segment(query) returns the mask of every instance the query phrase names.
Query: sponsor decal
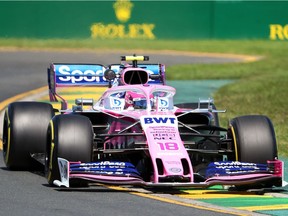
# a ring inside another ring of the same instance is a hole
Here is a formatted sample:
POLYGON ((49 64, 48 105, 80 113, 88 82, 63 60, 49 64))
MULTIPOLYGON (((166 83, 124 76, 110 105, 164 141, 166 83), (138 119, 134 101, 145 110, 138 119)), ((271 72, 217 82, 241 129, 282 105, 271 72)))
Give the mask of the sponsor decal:
POLYGON ((270 27, 270 40, 278 40, 276 39, 283 40, 287 40, 288 38, 288 25, 287 23, 284 27, 284 25, 276 24, 271 24, 270 27))
POLYGON ((255 167, 258 165, 254 163, 249 163, 236 161, 232 161, 230 162, 214 162, 214 164, 215 164, 217 168, 221 168, 224 169, 228 167, 228 168, 233 167, 238 168, 243 166, 248 167, 255 167))
POLYGON ((83 163, 79 164, 79 163, 70 165, 70 171, 72 174, 75 173, 88 173, 98 175, 118 175, 129 176, 140 177, 140 175, 134 165, 128 162, 124 162, 104 161, 100 161, 102 162, 87 163, 83 163))
POLYGON ((179 136, 178 127, 178 121, 176 116, 172 115, 162 116, 164 115, 156 115, 154 116, 143 116, 140 118, 141 124, 146 133, 148 133, 149 138, 153 144, 153 146, 157 147, 157 154, 160 155, 176 155, 179 153, 181 156, 182 154, 180 151, 183 146, 183 144, 179 136))
POLYGON ((156 140, 176 140, 176 134, 174 133, 169 133, 165 132, 167 133, 159 132, 161 133, 157 132, 159 133, 156 132, 156 133, 153 131, 152 135, 155 141, 156 140))
POLYGON ((162 98, 158 99, 160 100, 160 106, 163 107, 167 108, 169 104, 169 103, 167 98, 162 98))
POLYGON ((97 83, 102 82, 106 83, 106 79, 103 76, 103 70, 104 70, 102 66, 94 65, 56 65, 55 67, 56 79, 56 83, 67 84, 74 84, 97 83))
POLYGON ((158 97, 158 101, 157 106, 158 110, 163 111, 167 110, 169 107, 169 100, 168 98, 160 97, 162 98, 158 97))
POLYGON ((171 164, 169 165, 173 164, 177 165, 181 165, 181 162, 179 161, 165 161, 166 164, 171 164))
POLYGON ((120 99, 111 98, 112 100, 112 104, 115 106, 120 106, 122 102, 121 101, 120 99))
POLYGON ((123 110, 125 105, 125 99, 121 99, 116 97, 110 97, 110 99, 111 109, 116 110, 123 110))
POLYGON ((102 22, 92 24, 90 28, 91 32, 91 38, 114 39, 118 38, 122 39, 126 38, 133 39, 148 39, 152 40, 156 38, 153 32, 155 28, 155 24, 147 23, 137 24, 139 23, 129 24, 123 24, 131 19, 132 9, 134 6, 134 4, 128 0, 117 0, 113 5, 116 17, 122 24, 115 24, 113 23, 105 24, 102 22))
POLYGON ((144 124, 165 124, 163 125, 168 124, 175 124, 176 120, 176 117, 144 117, 144 124))
POLYGON ((219 162, 213 162, 209 164, 206 170, 206 177, 226 175, 246 174, 258 172, 267 172, 267 165, 265 164, 248 163, 244 162, 234 161, 223 161, 219 162))
POLYGON ((128 166, 128 167, 133 166, 132 164, 124 162, 119 162, 115 161, 117 162, 111 161, 100 161, 102 162, 89 163, 89 165, 94 166, 119 166, 123 167, 128 166))
POLYGON ((169 170, 174 173, 178 173, 182 171, 182 169, 180 168, 170 168, 169 170))
POLYGON ((124 23, 125 22, 126 22, 130 19, 131 15, 131 11, 133 7, 133 5, 130 1, 124 0, 117 0, 113 5, 114 11, 115 9, 115 14, 118 20, 124 23))

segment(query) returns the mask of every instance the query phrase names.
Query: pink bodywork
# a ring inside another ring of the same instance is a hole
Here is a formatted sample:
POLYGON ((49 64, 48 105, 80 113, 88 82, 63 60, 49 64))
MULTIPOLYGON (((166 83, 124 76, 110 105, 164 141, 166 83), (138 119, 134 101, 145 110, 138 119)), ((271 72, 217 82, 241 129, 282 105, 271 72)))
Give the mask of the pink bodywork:
MULTIPOLYGON (((160 85, 134 85, 132 86, 118 86, 107 90, 99 101, 103 100, 104 98, 114 94, 117 92, 129 92, 129 94, 135 97, 145 96, 147 103, 146 109, 134 110, 129 109, 118 111, 114 111, 110 109, 106 109, 98 105, 94 106, 94 109, 114 116, 118 118, 128 117, 135 122, 140 120, 141 127, 135 126, 130 129, 133 132, 137 133, 142 132, 146 138, 146 142, 154 169, 154 175, 151 181, 155 183, 159 183, 159 178, 170 176, 181 176, 189 179, 190 182, 193 182, 193 171, 189 156, 179 135, 177 118, 175 115, 176 108, 175 110, 172 104, 172 109, 159 110, 156 106, 153 110, 152 99, 153 92, 157 92, 161 91, 165 92, 169 92, 171 97, 173 97, 175 93, 175 89, 173 87, 160 85), (156 162, 157 160, 161 160, 163 165, 163 173, 159 174, 156 162), (182 160, 187 161, 189 171, 184 174, 183 164, 182 160), (133 93, 133 90, 137 90, 143 94, 133 93)), ((119 132, 129 125, 124 125, 116 121, 110 125, 109 133, 119 132)), ((125 137, 117 137, 112 141, 119 143, 123 142, 125 137)))
MULTIPOLYGON (((108 134, 116 134, 129 129, 130 133, 144 134, 142 137, 133 137, 134 141, 144 141, 152 162, 154 172, 149 182, 145 182, 140 178, 129 176, 101 175, 86 173, 69 173, 70 163, 82 163, 80 162, 71 162, 60 158, 62 167, 64 163, 66 169, 62 172, 60 171, 62 180, 62 175, 67 176, 69 188, 69 178, 79 178, 102 183, 121 184, 134 184, 150 186, 208 187, 209 186, 219 184, 227 185, 250 184, 257 182, 273 180, 283 177, 283 162, 277 160, 267 162, 274 167, 274 173, 258 173, 227 176, 214 176, 203 182, 194 182, 193 165, 181 139, 178 129, 178 122, 176 114, 180 114, 187 111, 173 106, 173 97, 177 91, 173 87, 157 84, 153 85, 145 84, 126 85, 117 86, 107 89, 106 91, 90 111, 94 111, 103 113, 117 119, 110 124, 108 134), (135 109, 132 104, 136 97, 139 102, 143 97, 146 101, 146 108, 139 109, 135 109), (161 182, 160 179, 166 177, 185 179, 185 181, 177 182, 161 182), (122 119, 126 121, 116 121, 122 119), (122 95, 123 91, 125 96, 122 95)), ((125 136, 119 136, 110 139, 109 143, 121 143, 125 142, 125 136)), ((52 99, 55 100, 55 95, 64 101, 62 108, 67 108, 66 101, 58 95, 54 89, 54 94, 52 99)), ((109 149, 108 143, 104 143, 104 152, 109 149)), ((60 187, 63 184, 59 183, 60 187)), ((125 70, 122 74, 124 76, 125 70)))
MULTIPOLYGON (((98 102, 94 108, 95 109, 113 116, 116 118, 130 118, 132 123, 140 120, 141 125, 131 127, 131 131, 137 133, 141 132, 145 134, 146 142, 154 169, 154 174, 151 179, 150 183, 144 182, 142 180, 131 177, 122 178, 120 177, 101 177, 90 175, 85 176, 88 178, 96 178, 100 181, 109 182, 114 180, 122 182, 148 185, 150 184, 157 185, 163 185, 167 184, 159 182, 160 177, 179 176, 190 180, 184 183, 167 183, 169 185, 204 187, 217 184, 227 184, 227 185, 243 183, 253 183, 256 181, 262 181, 282 177, 282 162, 278 160, 274 161, 267 161, 275 167, 275 172, 270 174, 258 174, 260 173, 251 174, 228 176, 216 176, 208 179, 204 182, 200 183, 195 183, 193 177, 193 165, 192 165, 187 151, 179 135, 177 118, 175 114, 183 112, 184 111, 172 105, 173 109, 166 109, 162 110, 152 105, 151 96, 156 91, 170 92, 172 97, 173 97, 176 91, 173 87, 160 85, 134 85, 132 86, 118 86, 107 90, 99 101, 119 91, 128 91, 137 89, 145 95, 147 101, 147 105, 146 109, 140 110, 120 110, 115 111, 110 109, 106 109, 98 102), (162 162, 163 166, 163 171, 159 172, 157 164, 157 160, 162 162), (183 161, 186 161, 188 165, 185 170, 183 166, 183 161)), ((111 124, 109 132, 113 133, 118 132, 130 125, 123 125, 117 121, 115 125, 111 124)), ((125 137, 118 137, 116 141, 120 142, 125 137)), ((76 177, 74 174, 70 177, 76 177)))

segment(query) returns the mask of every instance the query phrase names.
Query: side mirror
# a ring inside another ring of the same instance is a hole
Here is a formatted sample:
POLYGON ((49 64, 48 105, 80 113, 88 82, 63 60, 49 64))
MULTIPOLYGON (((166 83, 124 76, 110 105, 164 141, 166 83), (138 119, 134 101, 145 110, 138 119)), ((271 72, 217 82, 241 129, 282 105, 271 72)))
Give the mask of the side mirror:
POLYGON ((116 74, 113 70, 109 69, 107 69, 104 73, 104 78, 109 81, 111 81, 115 79, 116 78, 116 74))
POLYGON ((111 88, 112 85, 112 81, 116 78, 116 74, 115 71, 111 70, 112 69, 107 69, 104 73, 104 77, 107 81, 108 79, 109 84, 109 88, 111 88))

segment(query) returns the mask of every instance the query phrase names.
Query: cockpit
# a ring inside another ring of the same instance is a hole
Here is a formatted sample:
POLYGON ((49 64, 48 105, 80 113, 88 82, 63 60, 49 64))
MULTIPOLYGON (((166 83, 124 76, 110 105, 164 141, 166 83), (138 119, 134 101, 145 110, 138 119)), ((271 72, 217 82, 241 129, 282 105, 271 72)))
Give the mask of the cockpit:
POLYGON ((124 86, 122 87, 112 88, 105 92, 101 99, 100 99, 96 105, 100 108, 105 109, 116 111, 120 111, 127 110, 131 111, 136 110, 155 110, 160 111, 173 110, 174 107, 173 102, 173 97, 175 93, 175 89, 171 87, 163 86, 136 86, 128 88, 124 86))

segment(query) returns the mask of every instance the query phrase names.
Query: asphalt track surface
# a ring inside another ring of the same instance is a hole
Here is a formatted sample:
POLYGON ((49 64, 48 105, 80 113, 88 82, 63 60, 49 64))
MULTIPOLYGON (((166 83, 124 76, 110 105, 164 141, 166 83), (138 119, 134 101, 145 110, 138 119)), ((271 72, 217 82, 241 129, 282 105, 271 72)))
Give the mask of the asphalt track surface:
POLYGON ((73 51, 73 52, 64 51, 60 52, 54 51, 15 51, 11 50, 1 51, 0 49, 0 90, 1 88, 0 97, 0 102, 15 95, 23 92, 47 85, 47 79, 46 70, 50 63, 97 63, 107 65, 113 63, 120 63, 120 55, 131 55, 135 53, 139 55, 150 55, 150 62, 156 63, 160 62, 168 66, 177 64, 206 63, 204 64, 210 63, 237 62, 245 60, 248 61, 252 58, 248 56, 224 55, 208 55, 203 56, 203 54, 179 53, 170 51, 158 52, 150 52, 136 51, 132 53, 125 51, 112 51, 82 52, 73 51))
MULTIPOLYGON (((46 180, 41 173, 33 173, 25 171, 10 171, 5 168, 1 152, 0 159, 0 215, 26 216, 30 215, 54 216, 95 215, 99 216, 103 215, 112 216, 133 216, 137 215, 146 216, 156 216, 207 215, 211 216, 230 215, 247 215, 247 212, 218 208, 208 204, 204 205, 192 200, 173 200, 169 199, 170 193, 158 191, 154 193, 148 192, 141 193, 133 191, 136 188, 128 188, 123 190, 98 185, 90 188, 86 188, 70 190, 61 190, 54 188, 48 186, 46 180)), ((119 62, 119 55, 131 55, 131 53, 122 53, 114 51, 108 52, 77 52, 35 51, 4 51, 0 51, 0 102, 23 92, 41 87, 47 85, 46 69, 51 62, 97 63, 106 64, 119 62)), ((230 61, 233 62, 239 61, 239 58, 224 58, 209 56, 208 57, 188 55, 175 54, 167 52, 159 53, 141 53, 137 52, 137 54, 151 55, 151 62, 162 62, 167 65, 189 63, 218 63, 230 61)))

